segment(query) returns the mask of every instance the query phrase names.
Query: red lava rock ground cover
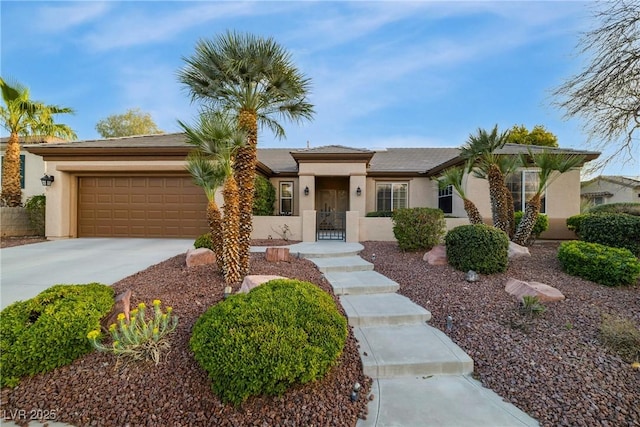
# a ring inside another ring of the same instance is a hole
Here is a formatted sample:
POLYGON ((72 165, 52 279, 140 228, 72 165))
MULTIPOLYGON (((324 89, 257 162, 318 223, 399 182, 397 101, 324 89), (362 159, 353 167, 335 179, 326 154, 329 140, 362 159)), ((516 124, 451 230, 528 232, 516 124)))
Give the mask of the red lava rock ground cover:
POLYGON ((366 242, 361 256, 370 261, 375 253, 375 270, 400 283, 399 292, 432 312, 431 325, 445 331, 447 314, 453 317, 453 329, 448 333, 452 340, 471 356, 475 363, 474 375, 486 386, 536 419, 544 426, 640 426, 640 370, 634 369, 599 341, 599 327, 602 314, 614 314, 633 320, 636 326, 640 325, 640 282, 636 286, 611 288, 563 273, 557 260, 557 243, 537 244, 530 248, 531 257, 510 261, 508 272, 489 276, 481 275, 478 283, 465 282, 465 274, 448 266, 431 266, 422 260, 423 253, 401 253, 394 242, 366 242), (520 280, 543 282, 558 289, 567 297, 564 301, 544 304, 548 310, 540 315, 531 317, 521 314, 514 299, 504 291, 509 276, 520 280))
MULTIPOLYGON (((356 341, 351 331, 339 362, 323 380, 293 388, 280 397, 253 397, 238 407, 224 404, 212 393, 207 375, 196 363, 188 345, 191 329, 198 317, 209 307, 221 301, 224 289, 222 276, 210 266, 186 268, 184 255, 179 255, 113 284, 117 293, 132 289, 132 307, 143 301, 149 305, 155 298, 172 307, 179 318, 178 328, 170 337, 173 349, 157 367, 151 363, 129 364, 116 368, 114 355, 93 352, 62 368, 22 380, 15 389, 2 389, 2 410, 5 417, 16 410, 33 411, 53 411, 55 421, 64 422, 77 426, 336 426, 355 426, 358 417, 366 417, 366 406, 371 380, 363 375, 356 341), (364 386, 359 400, 351 403, 350 394, 356 380, 364 386)), ((331 287, 311 262, 291 257, 289 262, 267 263, 263 254, 251 254, 251 274, 279 275, 312 282, 332 294, 331 287)), ((252 242, 256 245, 292 244, 273 240, 252 242)))

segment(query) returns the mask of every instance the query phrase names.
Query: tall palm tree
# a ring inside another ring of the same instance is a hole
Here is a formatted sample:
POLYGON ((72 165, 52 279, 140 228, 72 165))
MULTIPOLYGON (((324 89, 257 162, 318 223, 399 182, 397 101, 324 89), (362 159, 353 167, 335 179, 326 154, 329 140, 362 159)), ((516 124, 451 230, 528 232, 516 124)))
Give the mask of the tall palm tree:
POLYGON ((21 205, 22 193, 20 182, 20 136, 38 135, 43 136, 53 136, 68 139, 76 138, 75 132, 67 125, 54 123, 54 115, 73 113, 73 109, 52 105, 47 105, 41 102, 30 99, 30 93, 28 88, 18 83, 8 83, 0 76, 0 87, 5 106, 0 106, 0 117, 3 125, 10 134, 3 161, 1 201, 8 206, 17 206, 21 205))
POLYGON ((257 157, 258 127, 267 127, 278 137, 284 137, 286 132, 278 120, 285 119, 297 122, 311 119, 315 110, 307 99, 310 89, 310 81, 294 65, 288 52, 271 38, 266 39, 247 33, 227 32, 211 40, 202 39, 196 45, 195 53, 190 57, 184 59, 186 66, 178 72, 178 79, 189 88, 192 101, 201 100, 215 108, 233 112, 237 117, 238 127, 247 133, 248 144, 237 152, 234 167, 234 171, 240 191, 240 235, 239 239, 242 275, 248 273, 255 172, 257 157))
POLYGON ((508 197, 506 194, 508 191, 505 184, 505 176, 501 169, 501 157, 494 152, 503 147, 506 141, 509 132, 498 133, 498 128, 496 124, 490 133, 483 129, 479 128, 476 135, 470 135, 466 143, 461 147, 461 157, 466 160, 468 166, 467 171, 470 172, 477 169, 479 174, 487 179, 489 184, 489 191, 492 209, 492 217, 494 226, 508 234, 511 227, 509 217, 508 197))
POLYGON ((538 176, 538 186, 537 190, 531 198, 526 202, 525 211, 516 231, 512 241, 520 245, 525 245, 531 234, 540 210, 542 196, 551 182, 557 178, 560 174, 564 173, 573 168, 578 166, 584 162, 586 157, 578 155, 560 155, 545 151, 533 155, 530 149, 528 155, 521 156, 521 160, 522 164, 531 164, 539 169, 538 176))
POLYGON ((464 204, 464 208, 471 224, 483 224, 483 219, 479 211, 473 202, 467 198, 462 183, 463 177, 465 172, 465 168, 459 166, 453 167, 444 170, 438 179, 439 185, 442 188, 451 185, 462 199, 464 204))
MULTIPOLYGON (((221 219, 221 242, 216 243, 222 259, 222 270, 226 284, 230 286, 239 283, 242 278, 240 260, 240 249, 238 244, 240 225, 239 198, 239 191, 233 167, 237 152, 245 146, 247 138, 246 133, 237 128, 236 118, 220 111, 202 111, 195 126, 190 126, 182 122, 177 121, 186 133, 187 141, 195 146, 198 153, 191 156, 191 163, 202 160, 195 160, 197 156, 206 157, 214 164, 210 167, 218 177, 222 177, 223 181, 224 215, 221 219)), ((214 206, 211 206, 212 214, 210 218, 215 224, 216 218, 214 206)), ((207 195, 212 198, 212 193, 207 195)))

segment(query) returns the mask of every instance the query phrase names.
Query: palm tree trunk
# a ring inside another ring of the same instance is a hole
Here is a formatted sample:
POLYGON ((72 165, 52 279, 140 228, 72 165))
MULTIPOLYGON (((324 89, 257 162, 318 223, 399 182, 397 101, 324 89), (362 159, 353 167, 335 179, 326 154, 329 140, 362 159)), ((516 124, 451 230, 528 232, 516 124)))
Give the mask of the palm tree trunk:
POLYGON ((213 199, 208 202, 207 209, 207 218, 212 241, 212 249, 215 254, 217 263, 224 276, 223 250, 222 219, 221 213, 214 199, 213 199))
POLYGON ((468 216, 469 220, 471 224, 483 224, 483 219, 479 211, 473 202, 472 202, 467 198, 463 199, 464 204, 464 208, 468 216))
POLYGON ((535 224, 540 209, 541 201, 541 197, 540 193, 536 193, 526 204, 525 211, 521 221, 512 240, 515 243, 523 246, 527 243, 535 224))
POLYGON ((224 210, 224 219, 222 225, 222 229, 223 245, 222 249, 223 271, 225 282, 229 287, 240 282, 242 278, 240 270, 240 263, 238 239, 239 231, 239 223, 240 219, 238 206, 239 200, 239 195, 238 186, 234 177, 229 175, 225 182, 223 190, 223 196, 225 201, 224 210))
POLYGON ((255 171, 257 163, 257 118, 255 112, 250 110, 241 110, 239 114, 239 128, 247 132, 247 142, 246 146, 239 148, 236 155, 234 166, 234 174, 237 181, 239 196, 239 241, 240 273, 243 277, 248 274, 249 268, 250 249, 252 226, 252 216, 254 193, 254 189, 255 171))
POLYGON ((491 165, 488 172, 489 190, 492 208, 493 226, 509 234, 509 223, 507 219, 507 203, 503 189, 505 187, 504 178, 497 165, 491 165))
POLYGON ((513 196, 506 184, 503 188, 505 200, 506 205, 507 213, 506 219, 508 223, 508 234, 510 239, 514 237, 515 231, 515 212, 513 196))
POLYGON ((17 133, 11 133, 7 143, 6 149, 4 155, 2 171, 2 181, 1 200, 3 205, 13 207, 20 206, 22 201, 22 194, 20 182, 20 148, 19 137, 17 133))

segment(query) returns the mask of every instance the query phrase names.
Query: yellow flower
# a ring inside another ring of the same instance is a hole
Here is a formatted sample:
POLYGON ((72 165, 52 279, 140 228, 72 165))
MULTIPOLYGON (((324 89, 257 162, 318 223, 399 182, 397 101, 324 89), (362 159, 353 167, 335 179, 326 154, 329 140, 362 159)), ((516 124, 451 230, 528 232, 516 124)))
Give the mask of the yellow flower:
POLYGON ((640 370, 640 362, 633 362, 631 365, 632 368, 635 369, 640 370))
POLYGON ((114 323, 110 325, 109 330, 111 332, 115 332, 117 327, 118 326, 114 323))
POLYGON ((117 317, 117 320, 121 321, 125 319, 125 314, 123 313, 119 313, 117 317))
POLYGON ((160 305, 161 303, 162 302, 158 299, 156 299, 153 301, 153 305, 156 306, 160 305))
POLYGON ((136 316, 138 313, 138 309, 133 309, 132 311, 131 309, 130 316, 136 316))
POLYGON ((159 334, 159 330, 157 327, 153 329, 153 334, 155 335, 159 334))
POLYGON ((138 308, 141 309, 141 310, 146 308, 146 304, 145 306, 144 302, 142 302, 138 304, 138 308))
POLYGON ((167 308, 166 306, 167 313, 171 313, 172 311, 172 307, 168 306, 167 308))
POLYGON ((87 338, 91 340, 95 340, 100 334, 100 331, 98 330, 93 330, 88 333, 87 338))
POLYGON ((119 341, 114 341, 113 343, 113 347, 116 348, 119 346, 119 341))

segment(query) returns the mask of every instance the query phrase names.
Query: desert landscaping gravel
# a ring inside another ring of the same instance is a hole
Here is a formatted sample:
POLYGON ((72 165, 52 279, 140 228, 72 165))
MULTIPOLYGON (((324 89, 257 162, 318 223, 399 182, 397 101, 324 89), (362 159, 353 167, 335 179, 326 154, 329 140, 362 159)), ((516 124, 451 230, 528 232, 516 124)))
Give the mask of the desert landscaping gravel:
MULTIPOLYGON (((640 286, 610 288, 562 273, 556 257, 558 243, 537 244, 530 248, 531 258, 511 260, 507 273, 483 276, 475 283, 465 282, 465 274, 447 266, 431 266, 422 260, 423 253, 401 253, 394 242, 365 242, 361 257, 375 263, 375 270, 400 283, 400 293, 432 312, 431 325, 444 331, 474 359, 474 376, 505 399, 540 421, 541 426, 640 426, 640 372, 600 343, 598 330, 603 313, 627 317, 640 326, 640 286), (547 311, 537 316, 528 316, 521 313, 515 300, 503 290, 510 277, 521 280, 542 282, 557 288, 566 296, 565 301, 545 304, 547 311), (447 331, 446 318, 449 314, 453 317, 452 329, 447 331)), ((281 397, 254 397, 238 408, 222 404, 210 390, 208 377, 197 365, 188 349, 188 341, 193 323, 206 308, 222 300, 223 285, 219 274, 208 267, 186 268, 184 255, 180 255, 123 280, 114 286, 118 292, 133 289, 132 304, 160 299, 180 316, 178 331, 172 337, 173 350, 159 366, 144 364, 115 369, 112 355, 95 352, 53 372, 25 379, 14 389, 2 389, 2 409, 5 416, 12 410, 55 410, 56 420, 78 425, 133 426, 206 426, 223 425, 246 426, 355 426, 358 416, 366 417, 365 398, 353 403, 348 399, 353 382, 360 381, 365 387, 363 397, 367 396, 372 382, 363 375, 355 341, 351 333, 339 364, 322 381, 294 388, 281 397)), ((330 287, 311 262, 291 258, 290 262, 266 263, 263 254, 254 254, 251 263, 252 274, 274 274, 311 281, 329 292, 330 287)))
MULTIPOLYGON (((93 352, 64 367, 25 379, 15 388, 2 390, 2 417, 24 422, 12 414, 40 414, 48 419, 80 426, 355 426, 358 416, 366 417, 366 406, 371 380, 363 375, 356 342, 351 331, 339 362, 323 380, 293 388, 280 397, 252 397, 239 407, 223 404, 212 392, 207 374, 197 365, 188 346, 191 329, 197 318, 209 307, 221 301, 225 287, 220 274, 210 266, 186 268, 184 255, 180 255, 148 268, 113 285, 117 292, 132 289, 131 307, 143 301, 148 305, 155 299, 160 299, 164 305, 172 306, 175 314, 179 316, 179 326, 171 338, 172 350, 157 367, 151 363, 127 364, 116 368, 114 355, 93 352), (350 394, 355 381, 364 387, 357 402, 351 402, 350 394)), ((277 275, 313 282, 331 293, 330 286, 310 261, 291 258, 290 262, 267 263, 263 254, 253 254, 251 258, 251 273, 277 275)), ((255 243, 275 244, 279 241, 255 243)))
POLYGON ((636 326, 640 325, 640 286, 609 288, 563 273, 556 258, 558 243, 537 244, 530 248, 531 257, 511 260, 507 272, 488 276, 481 275, 478 283, 465 282, 465 274, 448 266, 434 266, 422 261, 423 253, 401 253, 394 243, 366 242, 362 257, 372 262, 375 253, 375 270, 400 283, 399 292, 432 312, 431 325, 446 332, 446 316, 451 315, 453 320, 451 332, 447 332, 451 339, 474 359, 474 374, 483 384, 539 421, 542 426, 640 426, 640 372, 600 343, 599 328, 602 314, 612 314, 632 319, 636 326), (545 304, 547 310, 536 317, 520 314, 516 301, 504 289, 509 277, 525 281, 538 281, 559 289, 567 297, 564 301, 545 304))

